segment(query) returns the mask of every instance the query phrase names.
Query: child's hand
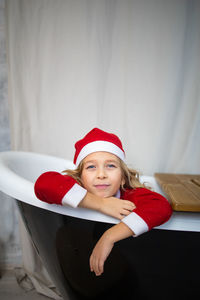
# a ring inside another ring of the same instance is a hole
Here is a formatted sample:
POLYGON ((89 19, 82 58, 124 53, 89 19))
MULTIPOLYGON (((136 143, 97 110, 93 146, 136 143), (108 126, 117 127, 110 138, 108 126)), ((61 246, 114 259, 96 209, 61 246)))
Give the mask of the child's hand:
POLYGON ((111 197, 107 198, 103 198, 100 210, 103 213, 111 216, 121 220, 122 219, 126 216, 130 214, 136 207, 132 202, 127 200, 122 200, 114 197, 111 197))
POLYGON ((129 237, 133 235, 134 233, 127 225, 122 222, 119 223, 106 230, 95 246, 92 253, 90 257, 90 270, 95 272, 96 276, 100 276, 103 273, 104 269, 104 264, 112 249, 115 242, 116 242, 129 237))
POLYGON ((91 272, 95 272, 96 276, 100 276, 103 273, 104 269, 104 264, 112 249, 114 244, 112 241, 107 238, 106 231, 99 240, 94 248, 92 253, 90 257, 90 268, 91 272))

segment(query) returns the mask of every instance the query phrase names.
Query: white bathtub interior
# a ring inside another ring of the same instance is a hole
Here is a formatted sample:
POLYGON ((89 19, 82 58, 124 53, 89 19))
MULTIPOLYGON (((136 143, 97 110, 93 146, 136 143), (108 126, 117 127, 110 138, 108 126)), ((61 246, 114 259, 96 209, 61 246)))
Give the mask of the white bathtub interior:
POLYGON ((60 172, 67 168, 72 169, 74 168, 74 164, 69 160, 64 159, 46 155, 42 154, 28 152, 20 152, 12 153, 12 155, 8 152, 6 157, 5 158, 4 162, 8 169, 9 169, 13 172, 21 177, 34 183, 39 175, 46 171, 51 170, 60 172))

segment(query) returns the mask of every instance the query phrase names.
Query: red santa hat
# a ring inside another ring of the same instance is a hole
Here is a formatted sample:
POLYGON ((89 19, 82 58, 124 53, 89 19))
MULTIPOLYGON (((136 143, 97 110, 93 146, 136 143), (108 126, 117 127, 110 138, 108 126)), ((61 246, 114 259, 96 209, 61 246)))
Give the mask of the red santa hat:
POLYGON ((82 139, 76 142, 75 147, 74 163, 77 167, 81 161, 82 160, 88 155, 95 152, 102 151, 109 152, 116 155, 117 156, 123 161, 125 160, 125 153, 120 140, 115 134, 109 133, 97 128, 94 128, 82 139))

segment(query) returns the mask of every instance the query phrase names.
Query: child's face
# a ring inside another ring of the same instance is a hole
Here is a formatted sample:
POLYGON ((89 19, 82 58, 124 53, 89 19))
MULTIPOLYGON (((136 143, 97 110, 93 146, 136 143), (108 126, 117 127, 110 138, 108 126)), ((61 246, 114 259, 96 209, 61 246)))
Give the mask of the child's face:
POLYGON ((122 173, 120 165, 120 161, 118 157, 113 154, 106 152, 96 152, 88 155, 83 161, 83 168, 81 176, 82 183, 85 189, 93 194, 97 195, 101 197, 110 197, 115 195, 120 187, 120 184, 123 182, 122 177, 122 173))

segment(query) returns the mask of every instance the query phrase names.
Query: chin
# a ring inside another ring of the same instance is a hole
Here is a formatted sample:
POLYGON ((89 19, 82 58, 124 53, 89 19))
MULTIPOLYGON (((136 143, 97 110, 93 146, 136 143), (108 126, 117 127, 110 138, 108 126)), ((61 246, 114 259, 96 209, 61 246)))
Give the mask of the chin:
POLYGON ((113 194, 109 193, 98 193, 98 197, 99 196, 103 198, 113 197, 113 194))

